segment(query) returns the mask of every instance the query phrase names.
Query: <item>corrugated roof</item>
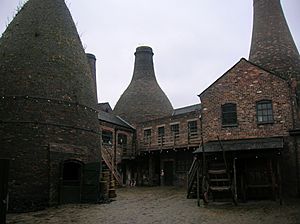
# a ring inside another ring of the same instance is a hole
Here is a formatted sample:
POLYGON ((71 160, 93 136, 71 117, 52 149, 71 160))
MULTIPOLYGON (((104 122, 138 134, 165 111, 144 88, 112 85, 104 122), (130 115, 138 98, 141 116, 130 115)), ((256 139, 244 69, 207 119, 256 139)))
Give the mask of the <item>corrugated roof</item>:
POLYGON ((201 109, 201 104, 196 104, 194 105, 188 106, 180 108, 174 110, 172 116, 174 116, 187 113, 196 111, 200 111, 201 109))

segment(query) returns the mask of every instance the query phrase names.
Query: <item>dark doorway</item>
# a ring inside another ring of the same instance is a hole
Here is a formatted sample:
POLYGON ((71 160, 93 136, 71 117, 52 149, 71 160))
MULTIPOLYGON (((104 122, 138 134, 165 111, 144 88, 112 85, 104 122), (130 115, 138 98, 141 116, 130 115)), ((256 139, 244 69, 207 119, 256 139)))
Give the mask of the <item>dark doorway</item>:
POLYGON ((0 223, 6 223, 6 219, 7 203, 8 183, 9 165, 9 160, 7 159, 0 159, 0 223))
POLYGON ((62 173, 61 194, 61 203, 79 203, 81 200, 80 196, 81 188, 81 186, 82 164, 78 161, 65 161, 62 165, 62 173))
POLYGON ((100 193, 100 187, 99 183, 100 177, 101 167, 101 163, 99 162, 95 162, 93 163, 89 163, 84 165, 83 170, 82 186, 81 193, 81 202, 88 203, 94 203, 99 202, 101 196, 100 193))
POLYGON ((99 184, 101 168, 101 163, 99 162, 84 164, 79 161, 75 160, 69 160, 62 163, 61 176, 61 192, 60 203, 64 204, 69 203, 79 203, 83 202, 85 203, 89 202, 94 203, 99 202, 101 196, 100 193, 100 188, 99 184))
POLYGON ((173 185, 174 169, 174 162, 172 161, 165 161, 164 164, 164 185, 167 186, 171 186, 173 185))

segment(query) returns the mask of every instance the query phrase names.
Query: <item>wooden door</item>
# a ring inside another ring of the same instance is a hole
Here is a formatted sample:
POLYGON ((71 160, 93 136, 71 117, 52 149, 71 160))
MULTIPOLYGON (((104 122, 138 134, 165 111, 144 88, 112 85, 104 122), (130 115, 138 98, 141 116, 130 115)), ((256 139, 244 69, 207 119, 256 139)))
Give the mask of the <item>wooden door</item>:
POLYGON ((61 174, 60 199, 60 203, 64 204, 71 203, 79 203, 81 200, 81 185, 82 169, 82 165, 79 161, 71 160, 70 161, 66 161, 61 164, 61 174))
POLYGON ((83 170, 82 188, 81 197, 81 201, 84 202, 96 203, 99 202, 100 198, 100 187, 99 182, 100 184, 100 178, 101 164, 100 162, 97 162, 93 163, 85 164, 83 170))

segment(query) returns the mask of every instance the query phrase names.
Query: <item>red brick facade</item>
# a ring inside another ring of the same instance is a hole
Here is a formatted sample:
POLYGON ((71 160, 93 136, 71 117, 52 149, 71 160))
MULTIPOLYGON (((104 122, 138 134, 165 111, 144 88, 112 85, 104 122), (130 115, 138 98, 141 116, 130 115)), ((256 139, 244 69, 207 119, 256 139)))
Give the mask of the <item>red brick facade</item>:
POLYGON ((172 116, 170 116, 141 123, 137 125, 137 161, 138 165, 137 174, 137 183, 140 185, 165 185, 186 186, 187 178, 187 173, 191 165, 193 158, 192 152, 198 148, 201 140, 201 127, 199 118, 200 112, 200 105, 193 105, 193 106, 182 108, 175 110, 172 116), (159 134, 159 127, 164 129, 163 135, 159 134), (177 132, 174 132, 174 126, 178 127, 177 132), (145 136, 148 129, 149 135, 145 136), (164 175, 160 175, 163 171, 164 175))
MULTIPOLYGON (((255 159, 259 153, 264 157, 266 165, 269 158, 273 158, 273 164, 280 161, 282 180, 283 194, 293 196, 297 195, 297 148, 294 144, 289 132, 294 126, 292 89, 287 81, 251 63, 244 59, 241 60, 203 92, 199 95, 202 105, 202 117, 203 137, 206 147, 219 139, 225 144, 229 142, 236 142, 232 149, 236 158, 244 158, 240 161, 253 161, 251 166, 256 167, 255 159), (272 106, 272 121, 264 123, 258 123, 257 103, 263 100, 268 100, 272 106), (236 123, 233 125, 227 125, 222 124, 222 105, 231 103, 236 105, 236 123), (261 145, 252 145, 248 148, 238 148, 243 144, 252 141, 256 144, 264 139, 270 144, 267 139, 274 139, 274 137, 278 137, 282 139, 283 143, 282 147, 279 151, 271 146, 266 147, 261 145), (280 160, 277 155, 282 155, 280 160), (250 147, 253 151, 248 151, 250 147)), ((241 169, 241 166, 236 169, 241 169)))
POLYGON ((171 116, 142 123, 137 126, 137 137, 138 149, 143 150, 155 150, 173 148, 196 147, 198 147, 200 140, 200 122, 199 117, 200 111, 189 113, 175 116, 171 116), (197 131, 192 136, 189 132, 188 123, 193 121, 197 123, 197 131), (148 130, 146 129, 151 129, 151 138, 149 142, 145 142, 144 135, 144 130, 148 130), (158 127, 164 127, 164 141, 161 143, 158 131, 158 127), (178 123, 179 130, 177 138, 172 131, 171 128, 172 125, 177 125, 178 123))
POLYGON ((205 142, 216 140, 218 135, 223 140, 258 138, 281 136, 288 136, 288 130, 292 128, 292 113, 290 91, 289 87, 286 81, 250 63, 244 59, 241 60, 200 95, 202 106, 203 134, 205 142), (262 100, 271 100, 273 107, 273 114, 274 122, 269 124, 258 124, 256 113, 256 102, 262 100), (237 110, 237 125, 233 127, 222 127, 221 116, 221 106, 226 103, 235 103, 237 110))

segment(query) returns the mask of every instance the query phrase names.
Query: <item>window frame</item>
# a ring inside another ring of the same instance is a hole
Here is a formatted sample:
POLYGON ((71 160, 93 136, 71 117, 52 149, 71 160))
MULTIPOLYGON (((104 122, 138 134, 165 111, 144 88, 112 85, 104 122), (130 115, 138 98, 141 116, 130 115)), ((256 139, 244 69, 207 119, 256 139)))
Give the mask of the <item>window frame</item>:
POLYGON ((196 120, 191 120, 187 122, 188 132, 189 135, 194 136, 198 135, 198 121, 196 120), (196 126, 191 126, 190 124, 194 124, 196 126))
POLYGON ((122 148, 127 147, 128 141, 128 136, 126 134, 122 133, 118 133, 117 137, 118 141, 117 141, 119 146, 120 146, 124 147, 122 148))
POLYGON ((237 109, 237 104, 235 103, 226 103, 222 105, 221 106, 221 119, 222 127, 236 127, 238 126, 237 109), (225 108, 230 106, 232 106, 231 110, 230 110, 227 108, 225 108), (233 122, 228 122, 227 120, 231 121, 233 122), (227 111, 224 110, 227 109, 227 111))
POLYGON ((274 115, 273 104, 272 100, 263 99, 265 100, 256 101, 256 118, 257 124, 261 125, 262 124, 273 124, 274 122, 274 115), (266 105, 266 108, 258 108, 262 105, 266 105), (259 122, 259 117, 262 117, 262 120, 260 121, 259 122), (267 120, 264 120, 264 118, 267 118, 267 120), (266 114, 263 113, 265 112, 266 114), (269 119, 270 118, 272 119, 269 119))
POLYGON ((175 139, 179 139, 180 127, 179 123, 173 123, 175 124, 170 124, 170 128, 172 135, 174 138, 175 139), (179 127, 176 129, 172 127, 174 127, 179 127))
POLYGON ((157 128, 157 138, 158 144, 164 144, 165 140, 165 126, 160 126, 158 127, 157 128), (163 132, 160 131, 163 130, 163 132))
POLYGON ((143 135, 144 139, 143 137, 144 140, 144 144, 147 145, 151 144, 152 134, 152 129, 150 128, 146 128, 148 129, 144 129, 144 134, 143 132, 144 136, 143 135))
POLYGON ((113 143, 113 132, 109 130, 102 130, 101 136, 102 140, 102 144, 107 145, 112 145, 113 143))

